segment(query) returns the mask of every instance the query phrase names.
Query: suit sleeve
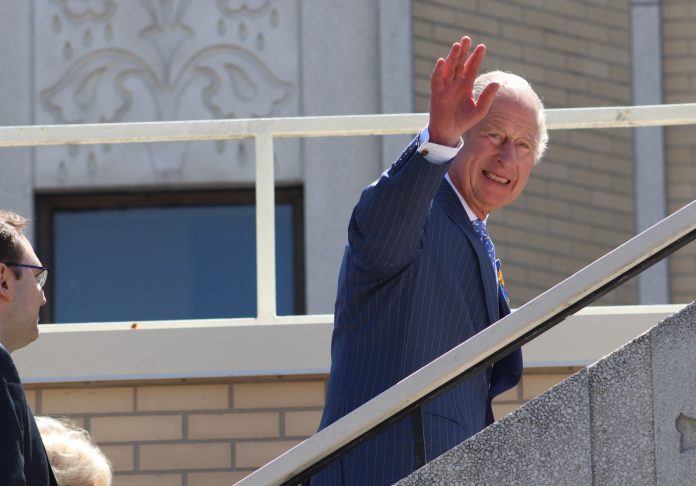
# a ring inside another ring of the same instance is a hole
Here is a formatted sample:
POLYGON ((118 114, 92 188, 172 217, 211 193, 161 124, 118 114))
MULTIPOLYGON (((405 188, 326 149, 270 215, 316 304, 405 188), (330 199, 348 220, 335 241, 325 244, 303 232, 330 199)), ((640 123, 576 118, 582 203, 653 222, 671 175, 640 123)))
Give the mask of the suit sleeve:
POLYGON ((406 149, 395 163, 376 181, 364 190, 358 203, 354 209, 349 226, 349 244, 357 265, 365 271, 384 276, 392 275, 400 270, 415 258, 421 248, 429 217, 433 199, 449 166, 449 163, 439 165, 430 163, 416 151, 417 138, 406 149))

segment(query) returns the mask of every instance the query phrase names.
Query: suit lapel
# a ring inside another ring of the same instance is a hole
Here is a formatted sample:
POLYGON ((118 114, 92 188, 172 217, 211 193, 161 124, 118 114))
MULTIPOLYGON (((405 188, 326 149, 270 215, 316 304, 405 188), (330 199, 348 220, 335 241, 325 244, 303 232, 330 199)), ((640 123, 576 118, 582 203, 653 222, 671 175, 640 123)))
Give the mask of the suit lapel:
POLYGON ((484 298, 489 318, 489 323, 497 321, 500 315, 499 311, 500 307, 496 277, 485 249, 475 233, 466 213, 457 195, 447 181, 443 179, 443 181, 435 198, 441 203, 444 210, 448 216, 469 240, 477 256, 479 264, 479 273, 482 279, 484 292, 484 298))

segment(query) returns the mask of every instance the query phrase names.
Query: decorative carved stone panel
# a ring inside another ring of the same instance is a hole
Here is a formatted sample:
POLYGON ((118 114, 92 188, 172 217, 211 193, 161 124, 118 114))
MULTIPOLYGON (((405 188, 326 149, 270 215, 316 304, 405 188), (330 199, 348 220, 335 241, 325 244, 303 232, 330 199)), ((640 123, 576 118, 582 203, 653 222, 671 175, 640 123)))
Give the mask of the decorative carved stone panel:
MULTIPOLYGON (((37 124, 72 124, 291 116, 299 114, 299 53, 297 4, 294 0, 87 0, 35 0, 35 100, 37 124)), ((195 142, 57 147, 36 149, 36 188, 96 187, 117 187, 125 185, 156 185, 249 183, 254 177, 254 141, 195 142)), ((278 179, 299 179, 299 141, 277 141, 276 162, 278 179)))

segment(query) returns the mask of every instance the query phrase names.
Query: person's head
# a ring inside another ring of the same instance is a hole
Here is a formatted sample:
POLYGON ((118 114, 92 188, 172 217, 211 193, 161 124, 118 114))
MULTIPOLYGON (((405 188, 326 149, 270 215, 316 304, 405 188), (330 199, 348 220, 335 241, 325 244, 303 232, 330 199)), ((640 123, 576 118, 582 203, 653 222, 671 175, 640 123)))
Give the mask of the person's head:
POLYGON ((27 222, 22 217, 14 213, 0 210, 0 343, 11 352, 27 345, 38 337, 38 326, 39 310, 46 302, 42 286, 45 282, 46 272, 28 240, 22 232, 27 222))
POLYGON ((449 172, 454 184, 480 219, 493 211, 509 204, 516 200, 526 186, 532 168, 544 154, 548 140, 543 104, 526 80, 516 75, 500 71, 494 71, 478 76, 474 86, 474 98, 478 97, 485 87, 492 82, 500 84, 496 96, 486 116, 464 135, 464 146, 453 163, 449 172))
POLYGON ((35 417, 50 463, 59 486, 110 486, 112 479, 112 474, 110 462, 94 442, 87 431, 68 423, 45 416, 35 417))

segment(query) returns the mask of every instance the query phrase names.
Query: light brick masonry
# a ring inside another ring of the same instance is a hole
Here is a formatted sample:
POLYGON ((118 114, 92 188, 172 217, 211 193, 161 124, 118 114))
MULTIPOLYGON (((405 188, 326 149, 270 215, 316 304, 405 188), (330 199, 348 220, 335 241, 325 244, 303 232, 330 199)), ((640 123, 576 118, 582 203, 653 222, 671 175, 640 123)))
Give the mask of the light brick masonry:
MULTIPOLYGON (((506 2, 455 2, 436 0, 413 0, 414 38, 413 42, 415 103, 417 112, 428 111, 429 79, 435 58, 446 55, 452 41, 464 34, 470 34, 475 43, 486 43, 488 52, 482 71, 501 69, 522 75, 530 81, 548 108, 559 108, 631 104, 629 25, 629 0, 611 2, 540 0, 513 0, 506 2)), ((630 129, 552 131, 548 155, 534 171, 528 189, 515 204, 493 214, 490 220, 490 232, 501 260, 513 306, 520 306, 635 235, 632 147, 630 129)), ((630 282, 601 299, 603 304, 630 304, 636 302, 635 282, 630 282)))
MULTIPOLYGON (((166 485, 189 486, 193 485, 228 486, 305 439, 317 430, 323 406, 326 376, 316 376, 203 380, 174 380, 158 382, 140 382, 73 384, 27 385, 27 395, 35 413, 67 418, 88 429, 114 466, 115 486, 166 485)), ((575 371, 571 368, 527 369, 520 385, 497 398, 494 403, 494 411, 497 417, 505 415, 575 371)))
MULTIPOLYGON (((696 103, 696 17, 696 6, 692 0, 666 0, 661 2, 662 18, 664 92, 664 103, 696 103)), ((673 212, 696 198, 696 126, 669 127, 665 128, 666 147, 668 212, 673 212)), ((694 290, 696 286, 696 245, 692 244, 683 248, 670 258, 671 296, 673 302, 689 302, 694 300, 694 290)))

